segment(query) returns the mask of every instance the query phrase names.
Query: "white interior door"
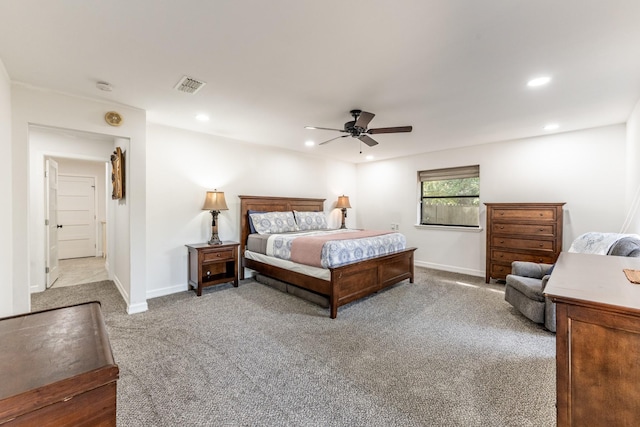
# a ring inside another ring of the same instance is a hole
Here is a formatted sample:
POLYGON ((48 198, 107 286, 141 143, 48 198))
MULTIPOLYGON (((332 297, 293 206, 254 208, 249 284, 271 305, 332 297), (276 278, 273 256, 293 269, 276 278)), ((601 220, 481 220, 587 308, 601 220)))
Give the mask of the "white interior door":
POLYGON ((57 214, 59 227, 58 232, 59 258, 63 259, 96 256, 96 219, 95 212, 96 208, 95 189, 95 177, 65 175, 61 174, 58 177, 58 205, 57 214))
POLYGON ((59 276, 58 261, 59 253, 58 255, 57 210, 58 172, 58 165, 54 160, 48 159, 46 161, 45 183, 46 201, 45 213, 46 239, 46 288, 50 288, 59 276))

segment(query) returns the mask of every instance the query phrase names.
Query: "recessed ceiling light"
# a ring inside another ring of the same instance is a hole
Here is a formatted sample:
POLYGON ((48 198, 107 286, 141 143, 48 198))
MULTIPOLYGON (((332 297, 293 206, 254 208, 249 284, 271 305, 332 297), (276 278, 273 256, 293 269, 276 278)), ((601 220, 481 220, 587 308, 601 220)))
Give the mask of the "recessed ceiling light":
POLYGON ((559 124, 555 123, 550 123, 550 124, 545 125, 543 129, 546 131, 551 131, 556 130, 559 128, 559 124))
POLYGON ((551 81, 551 77, 547 76, 541 76, 528 81, 526 86, 533 87, 537 87, 542 86, 547 84, 551 81))
POLYGON ((315 145, 314 141, 310 140, 309 140, 305 142, 305 146, 310 147, 315 145))
POLYGON ((195 116, 196 120, 203 122, 206 122, 210 120, 209 116, 205 114, 198 114, 195 116))
POLYGON ((305 129, 317 129, 316 127, 310 126, 305 126, 305 129))
POLYGON ((372 155, 368 155, 364 158, 366 158, 366 160, 373 160, 374 158, 374 156, 372 155))

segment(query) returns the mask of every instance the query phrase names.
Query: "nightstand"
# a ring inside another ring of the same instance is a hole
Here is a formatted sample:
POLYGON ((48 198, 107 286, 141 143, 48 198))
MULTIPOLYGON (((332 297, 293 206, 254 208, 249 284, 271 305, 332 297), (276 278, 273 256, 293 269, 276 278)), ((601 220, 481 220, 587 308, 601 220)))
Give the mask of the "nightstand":
POLYGON ((195 289, 198 296, 201 296, 204 287, 225 283, 233 282, 234 287, 238 287, 238 242, 226 241, 219 245, 210 245, 206 243, 191 244, 187 245, 188 251, 188 283, 191 288, 195 289))

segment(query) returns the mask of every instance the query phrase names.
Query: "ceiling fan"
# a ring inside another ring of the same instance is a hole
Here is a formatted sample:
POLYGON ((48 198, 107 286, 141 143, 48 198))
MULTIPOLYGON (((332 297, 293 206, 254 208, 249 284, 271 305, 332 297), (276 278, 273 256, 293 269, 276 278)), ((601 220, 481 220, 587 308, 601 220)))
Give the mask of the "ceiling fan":
POLYGON ((374 118, 375 114, 356 109, 349 112, 353 117, 354 120, 346 122, 344 125, 344 129, 339 129, 311 126, 307 126, 304 128, 311 129, 330 130, 345 133, 347 134, 335 137, 321 143, 318 145, 323 145, 337 139, 350 136, 358 139, 371 147, 376 145, 379 143, 368 135, 389 133, 412 132, 412 126, 407 126, 380 128, 368 129, 367 127, 370 121, 374 118))

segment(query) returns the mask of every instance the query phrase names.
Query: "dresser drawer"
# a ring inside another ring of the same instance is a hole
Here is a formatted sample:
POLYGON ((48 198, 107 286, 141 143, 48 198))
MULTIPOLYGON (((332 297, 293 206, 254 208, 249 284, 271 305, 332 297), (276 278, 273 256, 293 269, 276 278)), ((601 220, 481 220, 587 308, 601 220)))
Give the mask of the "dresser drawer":
POLYGON ((555 242, 552 240, 542 240, 524 239, 516 238, 496 237, 492 237, 491 243, 493 247, 507 248, 520 249, 530 249, 546 251, 554 251, 554 246, 555 242))
POLYGON ((492 215, 491 219, 495 221, 502 219, 512 220, 541 221, 556 221, 556 209, 554 208, 519 209, 515 208, 496 208, 492 210, 492 215))
POLYGON ((551 264, 555 262, 555 257, 554 253, 542 254, 523 253, 494 250, 491 253, 491 260, 496 262, 503 263, 510 263, 514 261, 526 261, 538 263, 547 263, 551 264))
POLYGON ((492 277, 498 279, 505 279, 507 275, 511 273, 511 266, 509 265, 495 264, 491 264, 490 271, 490 277, 492 277))
POLYGON ((516 234, 521 235, 544 236, 552 237, 555 236, 555 224, 543 224, 539 225, 533 224, 525 224, 503 223, 497 222, 499 223, 493 223, 491 227, 491 231, 496 234, 516 234))
POLYGON ((205 252, 202 254, 203 258, 203 262, 219 261, 228 260, 234 260, 234 253, 233 249, 227 249, 223 250, 205 252))

